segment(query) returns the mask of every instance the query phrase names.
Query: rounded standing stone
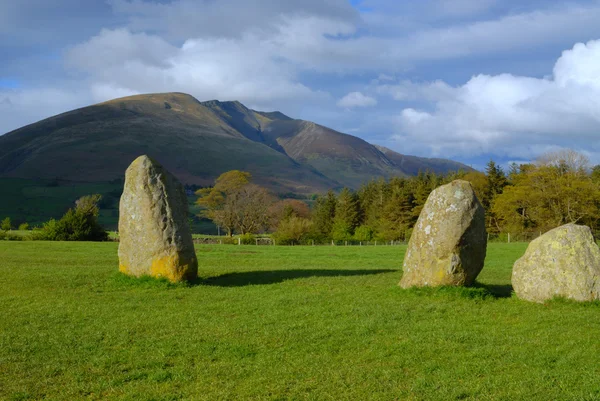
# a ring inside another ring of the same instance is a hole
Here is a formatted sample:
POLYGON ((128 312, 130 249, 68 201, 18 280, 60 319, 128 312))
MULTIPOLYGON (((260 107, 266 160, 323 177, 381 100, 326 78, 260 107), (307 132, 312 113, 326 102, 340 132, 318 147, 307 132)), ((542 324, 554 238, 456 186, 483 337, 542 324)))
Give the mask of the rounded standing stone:
POLYGON ((406 252, 403 265, 403 275, 399 285, 404 288, 430 286, 467 286, 473 284, 483 267, 486 254, 487 236, 485 225, 485 213, 469 182, 462 180, 456 180, 434 190, 428 198, 413 230, 406 252))
POLYGON ((138 277, 145 275, 166 278, 173 282, 196 279, 198 265, 188 221, 188 207, 187 198, 183 187, 179 181, 158 163, 144 155, 133 161, 126 171, 124 189, 120 200, 119 219, 119 268, 122 273, 138 277))
POLYGON ((515 292, 518 297, 525 300, 542 303, 555 297, 562 297, 578 301, 591 301, 600 299, 600 251, 594 239, 590 227, 571 224, 567 224, 549 231, 530 243, 524 255, 514 263, 512 275, 512 284, 515 292))

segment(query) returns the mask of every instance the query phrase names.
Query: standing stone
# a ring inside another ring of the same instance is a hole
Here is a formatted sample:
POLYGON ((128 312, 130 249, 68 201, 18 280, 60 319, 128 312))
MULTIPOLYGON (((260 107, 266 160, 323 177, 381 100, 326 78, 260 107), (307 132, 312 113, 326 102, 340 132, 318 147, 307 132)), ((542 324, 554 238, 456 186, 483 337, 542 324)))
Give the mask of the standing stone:
POLYGON ((118 253, 120 272, 137 277, 145 275, 156 277, 164 277, 173 282, 196 279, 198 265, 188 221, 188 204, 184 189, 177 179, 155 161, 144 155, 139 157, 131 163, 126 172, 124 190, 120 200, 119 235, 120 240, 118 253))
POLYGON ((469 182, 462 180, 456 180, 433 191, 428 198, 411 235, 403 265, 403 274, 400 284, 403 288, 429 286, 467 286, 473 284, 483 267, 486 254, 487 236, 485 225, 485 213, 469 182))
POLYGON ((572 224, 567 224, 550 231, 531 242, 523 256, 514 263, 512 275, 512 284, 515 292, 518 297, 525 300, 542 303, 555 297, 563 297, 578 301, 591 301, 600 299, 600 250, 596 244, 591 231, 589 227, 572 224))

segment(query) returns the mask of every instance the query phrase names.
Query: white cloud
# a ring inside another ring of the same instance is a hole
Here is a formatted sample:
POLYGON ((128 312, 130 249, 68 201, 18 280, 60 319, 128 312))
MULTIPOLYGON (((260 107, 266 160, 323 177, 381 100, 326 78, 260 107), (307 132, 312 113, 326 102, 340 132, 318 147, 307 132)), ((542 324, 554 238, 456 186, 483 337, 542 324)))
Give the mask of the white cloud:
POLYGON ((418 100, 437 101, 453 97, 456 90, 446 83, 440 80, 426 83, 417 83, 405 80, 397 84, 390 84, 378 85, 374 88, 378 93, 390 95, 395 100, 407 101, 418 100))
POLYGON ((305 0, 301 1, 257 0, 253 1, 241 0, 200 1, 194 0, 176 0, 168 3, 139 0, 108 0, 115 12, 129 17, 128 27, 135 31, 150 31, 164 33, 169 36, 185 40, 190 38, 205 37, 238 38, 249 31, 261 32, 267 35, 277 30, 276 26, 285 18, 319 16, 326 19, 352 22, 358 20, 358 12, 345 0, 305 0))
POLYGON ((236 100, 257 104, 262 104, 293 99, 297 101, 324 97, 323 93, 312 90, 298 81, 295 66, 276 56, 276 47, 250 34, 238 39, 230 38, 211 39, 201 38, 187 40, 179 47, 173 46, 159 37, 142 33, 132 33, 125 29, 105 30, 88 41, 73 48, 68 54, 70 64, 89 74, 96 101, 103 101, 116 95, 137 93, 181 91, 194 95, 201 100, 215 99, 236 100))
POLYGON ((47 88, 25 89, 0 90, 0 135, 18 128, 26 124, 29 124, 48 117, 89 104, 90 98, 88 94, 79 90, 61 89, 46 87, 47 88))
MULTIPOLYGON (((600 2, 584 5, 565 4, 540 10, 504 15, 492 19, 450 23, 440 27, 427 23, 417 23, 414 16, 406 16, 404 6, 392 7, 387 14, 377 11, 359 14, 344 0, 292 2, 282 2, 278 0, 259 0, 252 2, 237 0, 225 0, 217 2, 201 2, 182 0, 171 3, 151 3, 139 0, 112 0, 115 10, 130 17, 129 27, 132 32, 143 31, 162 32, 183 40, 202 38, 208 39, 233 39, 255 47, 270 47, 273 54, 308 70, 326 72, 352 72, 370 70, 389 72, 403 71, 425 62, 518 51, 549 43, 572 43, 583 38, 600 36, 600 2), (253 37, 254 43, 247 43, 246 37, 253 37)), ((497 0, 431 0, 423 12, 433 15, 473 15, 491 8, 497 0)), ((390 6, 375 4, 384 10, 390 6)))
POLYGON ((398 131, 396 140, 418 151, 429 150, 438 155, 449 156, 471 156, 490 153, 517 158, 532 158, 546 151, 562 147, 571 147, 600 154, 600 40, 577 45, 563 53, 556 63, 552 77, 541 79, 504 74, 494 76, 476 75, 464 85, 455 88, 439 83, 416 85, 406 83, 400 86, 398 98, 404 100, 413 98, 404 95, 401 89, 406 87, 414 89, 412 93, 433 102, 432 108, 420 110, 405 108, 396 119, 398 131), (432 86, 444 88, 441 95, 434 89, 435 95, 431 95, 432 86))
POLYGON ((350 92, 338 101, 337 104, 340 107, 346 108, 367 107, 373 106, 377 105, 377 101, 375 98, 365 95, 360 92, 350 92))

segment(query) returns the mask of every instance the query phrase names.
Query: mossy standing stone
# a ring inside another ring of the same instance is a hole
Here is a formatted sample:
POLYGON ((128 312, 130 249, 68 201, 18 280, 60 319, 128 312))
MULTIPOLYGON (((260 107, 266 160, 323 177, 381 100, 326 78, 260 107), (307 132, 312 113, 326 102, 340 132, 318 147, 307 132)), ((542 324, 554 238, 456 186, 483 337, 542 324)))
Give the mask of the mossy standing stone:
POLYGON ((126 171, 124 189, 120 200, 119 233, 119 268, 122 273, 138 277, 145 275, 166 278, 173 282, 196 279, 198 265, 188 221, 188 204, 184 189, 180 182, 157 162, 144 155, 133 161, 126 171))
POLYGON ((518 297, 525 300, 541 303, 556 297, 561 297, 579 301, 591 301, 600 299, 600 251, 589 227, 572 224, 567 224, 549 231, 530 243, 524 255, 514 263, 512 275, 512 284, 515 292, 518 297))
POLYGON ((483 267, 486 254, 487 236, 485 225, 485 212, 477 198, 470 183, 463 180, 456 180, 434 190, 428 198, 421 212, 410 239, 403 264, 403 275, 399 285, 404 288, 430 286, 467 286, 473 284, 483 267))

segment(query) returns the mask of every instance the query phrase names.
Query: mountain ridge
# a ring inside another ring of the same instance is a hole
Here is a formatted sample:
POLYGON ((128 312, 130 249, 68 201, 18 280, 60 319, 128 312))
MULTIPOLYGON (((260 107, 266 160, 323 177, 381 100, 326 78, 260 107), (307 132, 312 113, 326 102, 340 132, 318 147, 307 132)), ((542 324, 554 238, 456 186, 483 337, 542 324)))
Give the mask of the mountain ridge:
POLYGON ((140 154, 150 154, 186 184, 210 185, 217 176, 226 171, 234 169, 250 171, 258 183, 279 192, 306 194, 347 187, 355 188, 372 178, 415 175, 415 171, 428 169, 439 173, 460 169, 471 170, 467 165, 444 159, 430 159, 404 155, 309 121, 294 119, 278 111, 264 112, 250 109, 238 101, 211 100, 202 102, 187 93, 169 93, 137 95, 111 100, 59 114, 23 127, 0 136, 0 177, 15 177, 31 179, 60 179, 85 182, 109 181, 122 177, 128 164, 140 154))

